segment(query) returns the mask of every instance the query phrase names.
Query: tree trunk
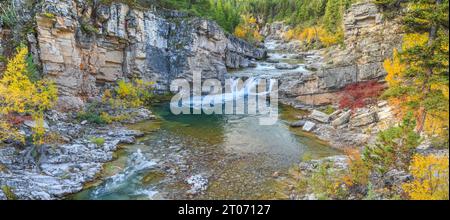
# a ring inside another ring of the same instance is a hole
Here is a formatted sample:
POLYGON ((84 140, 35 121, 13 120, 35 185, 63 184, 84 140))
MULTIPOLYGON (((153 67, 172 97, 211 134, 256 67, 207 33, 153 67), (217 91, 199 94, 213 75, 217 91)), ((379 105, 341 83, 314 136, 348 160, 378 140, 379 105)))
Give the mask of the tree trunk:
MULTIPOLYGON (((433 44, 437 36, 438 28, 439 27, 435 24, 430 28, 429 37, 427 44, 428 47, 432 47, 433 44)), ((426 85, 428 84, 428 80, 433 74, 433 70, 430 66, 426 71, 426 78, 424 84, 423 90, 425 98, 431 90, 430 85, 426 85)), ((420 133, 423 131, 425 122, 426 122, 427 112, 426 108, 422 106, 422 108, 420 116, 418 131, 420 133)), ((442 2, 442 0, 436 0, 436 5, 440 5, 442 2)))

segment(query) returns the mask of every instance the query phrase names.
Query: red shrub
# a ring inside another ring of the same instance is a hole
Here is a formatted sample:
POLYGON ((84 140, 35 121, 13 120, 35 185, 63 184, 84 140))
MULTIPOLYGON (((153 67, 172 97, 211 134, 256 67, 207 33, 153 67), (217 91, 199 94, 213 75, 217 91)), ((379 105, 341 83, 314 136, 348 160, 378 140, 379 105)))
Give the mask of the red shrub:
POLYGON ((7 121, 11 124, 15 126, 19 125, 23 123, 28 120, 32 120, 32 117, 30 116, 23 116, 15 114, 8 114, 7 117, 7 121))
POLYGON ((380 83, 376 81, 367 81, 365 82, 360 82, 347 85, 341 93, 341 98, 340 96, 339 104, 340 108, 348 108, 353 110, 358 108, 362 108, 368 104, 372 104, 375 103, 377 98, 381 93, 385 87, 383 83, 380 83))

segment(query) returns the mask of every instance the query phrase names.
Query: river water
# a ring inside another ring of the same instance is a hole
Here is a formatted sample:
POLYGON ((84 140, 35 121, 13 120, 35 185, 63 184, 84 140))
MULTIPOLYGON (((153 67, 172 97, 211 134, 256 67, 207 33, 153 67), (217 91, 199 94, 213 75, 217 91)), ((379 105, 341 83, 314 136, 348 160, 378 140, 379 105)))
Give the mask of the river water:
MULTIPOLYGON (((286 106, 279 106, 279 120, 273 125, 259 125, 259 115, 173 115, 169 109, 169 103, 156 106, 151 110, 160 118, 156 121, 144 122, 129 127, 143 131, 147 134, 138 140, 136 144, 122 146, 112 162, 105 164, 104 170, 95 181, 87 185, 83 191, 71 196, 70 199, 277 199, 281 198, 276 182, 293 166, 303 160, 320 158, 338 154, 338 152, 313 136, 303 132, 298 128, 290 128, 288 122, 295 121, 297 116, 305 113, 286 106)), ((272 62, 258 62, 257 67, 231 72, 229 77, 268 77, 296 71, 305 71, 301 60, 292 59, 289 54, 271 54, 271 59, 292 64, 301 64, 298 68, 291 70, 277 70, 272 62)))

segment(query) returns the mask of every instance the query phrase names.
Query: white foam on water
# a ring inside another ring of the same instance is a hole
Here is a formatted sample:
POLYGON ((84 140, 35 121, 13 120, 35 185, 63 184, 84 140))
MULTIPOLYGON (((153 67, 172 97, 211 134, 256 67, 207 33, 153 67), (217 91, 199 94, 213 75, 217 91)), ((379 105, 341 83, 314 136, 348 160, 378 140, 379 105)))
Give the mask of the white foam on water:
POLYGON ((128 186, 129 182, 133 181, 133 178, 142 173, 154 167, 157 163, 151 160, 148 160, 142 153, 139 148, 136 152, 131 155, 128 161, 126 169, 119 173, 106 179, 102 185, 97 188, 93 191, 92 190, 92 195, 94 198, 98 198, 108 194, 114 193, 123 189, 128 186))
MULTIPOLYGON (((271 80, 262 79, 258 77, 251 77, 244 81, 238 78, 230 78, 228 83, 230 84, 230 89, 232 92, 221 94, 213 95, 209 95, 209 100, 213 100, 221 102, 223 104, 243 99, 249 95, 266 96, 272 91, 273 87, 276 82, 275 80, 271 80), (266 83, 269 83, 269 87, 265 91, 253 93, 249 91, 257 91, 256 89, 262 80, 266 81, 266 83)), ((170 105, 176 107, 185 107, 196 109, 202 109, 202 105, 208 104, 203 102, 206 96, 196 96, 189 100, 184 100, 181 102, 181 106, 179 102, 171 102, 170 105)))

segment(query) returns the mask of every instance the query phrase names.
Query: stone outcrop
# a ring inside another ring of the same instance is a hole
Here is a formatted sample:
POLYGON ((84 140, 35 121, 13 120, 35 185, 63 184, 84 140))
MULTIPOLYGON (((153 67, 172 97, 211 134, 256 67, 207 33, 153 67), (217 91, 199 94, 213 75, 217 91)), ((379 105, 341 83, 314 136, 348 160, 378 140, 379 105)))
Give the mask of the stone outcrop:
POLYGON ((272 23, 267 23, 261 30, 261 34, 266 37, 265 38, 266 41, 279 41, 284 39, 284 36, 285 34, 291 27, 283 22, 274 22, 272 23))
POLYGON ((320 139, 328 142, 333 148, 343 149, 355 147, 356 148, 364 146, 375 141, 378 132, 393 126, 399 121, 395 119, 395 113, 389 105, 385 101, 381 101, 376 104, 371 104, 362 108, 351 110, 337 110, 330 114, 325 113, 314 109, 310 114, 298 121, 289 125, 292 127, 303 127, 303 130, 314 133, 320 139), (379 119, 381 114, 383 116, 383 120, 379 119))
MULTIPOLYGON (((337 72, 337 73, 344 72, 348 69, 354 70, 351 79, 358 81, 363 81, 367 80, 378 79, 386 74, 382 64, 384 60, 392 55, 393 48, 401 46, 402 36, 402 29, 398 19, 388 19, 383 17, 383 13, 377 5, 368 0, 354 4, 346 13, 344 20, 344 24, 345 38, 344 43, 346 49, 333 52, 327 55, 332 65, 326 68, 326 72, 330 73, 337 72)), ((339 87, 339 83, 335 86, 339 87)))
POLYGON ((377 112, 368 112, 370 113, 365 113, 357 116, 350 119, 350 126, 355 127, 359 127, 367 125, 374 123, 378 121, 377 112))
POLYGON ((135 9, 123 4, 114 3, 107 5, 86 1, 64 0, 42 0, 40 11, 36 14, 37 30, 37 42, 39 46, 39 56, 42 63, 43 73, 57 83, 60 93, 59 105, 60 109, 80 108, 85 100, 98 94, 100 86, 121 79, 140 78, 157 82, 159 90, 168 90, 169 85, 172 80, 180 77, 191 79, 193 71, 201 72, 203 78, 214 78, 222 80, 228 68, 236 68, 247 67, 252 59, 262 59, 265 55, 265 50, 257 48, 224 32, 215 22, 198 18, 192 18, 182 13, 171 11, 163 11, 154 9, 142 10, 135 9))
POLYGON ((268 50, 275 51, 283 51, 291 53, 296 53, 300 51, 304 50, 306 45, 302 41, 293 39, 289 40, 286 40, 286 32, 293 28, 289 25, 284 22, 274 22, 272 23, 268 23, 261 28, 260 34, 265 37, 266 46, 268 50), (268 42, 275 42, 273 43, 266 43, 268 42), (280 43, 274 43, 278 41, 280 43))
POLYGON ((332 121, 331 125, 336 127, 342 125, 346 123, 350 120, 351 114, 351 110, 349 110, 344 113, 340 115, 336 119, 332 121))
POLYGON ((339 91, 347 85, 352 83, 371 80, 383 80, 386 73, 383 67, 383 62, 386 58, 391 57, 393 49, 397 48, 401 45, 402 35, 402 30, 397 18, 391 19, 387 19, 383 17, 383 13, 379 7, 369 1, 364 1, 354 4, 347 10, 344 19, 344 41, 345 49, 335 48, 322 53, 316 50, 316 55, 312 54, 308 54, 305 58, 308 63, 323 63, 317 71, 313 71, 309 73, 301 73, 286 77, 281 83, 280 90, 287 91, 286 96, 297 99, 300 103, 311 105, 322 105, 336 102, 339 91), (323 60, 317 59, 317 55, 322 55, 324 56, 323 60))
MULTIPOLYGON (((123 127, 113 128, 92 129, 85 126, 62 122, 58 121, 59 122, 50 128, 52 130, 56 129, 64 132, 69 137, 82 136, 75 139, 69 144, 61 144, 55 148, 47 145, 41 146, 39 154, 41 155, 37 164, 32 156, 33 149, 32 147, 22 150, 9 146, 0 148, 0 160, 4 169, 0 174, 0 186, 7 186, 11 187, 14 194, 18 199, 31 200, 39 200, 60 199, 69 194, 77 192, 81 190, 86 182, 93 181, 101 170, 103 164, 113 159, 113 152, 118 148, 119 144, 134 143, 136 136, 142 135, 140 132, 129 130, 123 127), (104 138, 104 143, 100 145, 93 143, 87 138, 92 136, 104 138)), ((0 194, 0 200, 6 199, 0 194)))

